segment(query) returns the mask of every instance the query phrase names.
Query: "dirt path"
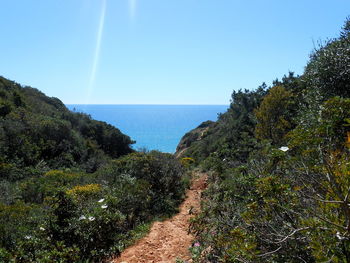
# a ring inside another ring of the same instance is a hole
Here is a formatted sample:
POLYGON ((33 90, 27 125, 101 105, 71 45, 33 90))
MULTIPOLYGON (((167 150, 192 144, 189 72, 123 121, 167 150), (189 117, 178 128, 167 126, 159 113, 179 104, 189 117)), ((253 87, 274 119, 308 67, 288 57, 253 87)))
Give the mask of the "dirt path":
POLYGON ((191 187, 187 192, 185 201, 180 205, 180 212, 173 217, 163 222, 155 222, 152 227, 148 235, 140 240, 134 245, 126 249, 121 255, 121 256, 111 261, 114 263, 161 263, 175 262, 178 257, 184 260, 190 260, 190 255, 188 249, 192 244, 194 237, 188 233, 189 223, 189 219, 193 216, 190 212, 198 212, 200 207, 200 195, 206 186, 206 176, 202 174, 196 174, 191 187))

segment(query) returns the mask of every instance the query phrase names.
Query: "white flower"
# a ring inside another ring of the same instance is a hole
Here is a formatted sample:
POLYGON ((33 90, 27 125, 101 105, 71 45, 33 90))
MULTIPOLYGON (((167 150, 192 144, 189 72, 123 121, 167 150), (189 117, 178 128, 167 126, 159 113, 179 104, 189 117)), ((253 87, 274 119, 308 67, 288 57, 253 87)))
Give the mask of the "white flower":
POLYGON ((340 232, 337 232, 336 235, 336 237, 340 240, 346 239, 344 237, 340 235, 340 232))
POLYGON ((27 240, 32 239, 32 236, 28 235, 27 235, 26 234, 25 239, 29 239, 27 240))
POLYGON ((87 219, 89 219, 89 221, 94 221, 95 219, 95 217, 91 216, 87 219))
POLYGON ((42 231, 45 231, 45 228, 42 227, 38 228, 42 231))
POLYGON ((102 205, 101 208, 104 209, 108 208, 108 206, 106 205, 102 205))
POLYGON ((283 146, 278 149, 284 152, 288 151, 290 149, 288 147, 284 146, 283 146))
POLYGON ((79 218, 79 220, 85 220, 87 218, 83 215, 82 214, 79 218))
POLYGON ((98 203, 101 203, 105 201, 106 200, 102 198, 102 199, 99 200, 98 203))

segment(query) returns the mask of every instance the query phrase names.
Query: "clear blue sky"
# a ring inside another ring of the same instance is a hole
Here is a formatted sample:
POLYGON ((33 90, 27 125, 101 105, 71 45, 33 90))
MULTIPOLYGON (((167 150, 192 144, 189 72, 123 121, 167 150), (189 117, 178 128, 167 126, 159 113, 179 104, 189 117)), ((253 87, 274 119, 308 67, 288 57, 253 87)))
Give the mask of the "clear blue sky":
POLYGON ((301 74, 315 42, 319 40, 338 36, 340 30, 346 17, 350 14, 350 0, 344 0, 143 0, 1 0, 0 30, 1 34, 0 47, 0 75, 16 81, 22 84, 36 87, 48 95, 58 97, 66 104, 81 103, 108 104, 228 104, 232 91, 240 89, 254 89, 264 81, 269 84, 274 79, 292 71, 301 74))

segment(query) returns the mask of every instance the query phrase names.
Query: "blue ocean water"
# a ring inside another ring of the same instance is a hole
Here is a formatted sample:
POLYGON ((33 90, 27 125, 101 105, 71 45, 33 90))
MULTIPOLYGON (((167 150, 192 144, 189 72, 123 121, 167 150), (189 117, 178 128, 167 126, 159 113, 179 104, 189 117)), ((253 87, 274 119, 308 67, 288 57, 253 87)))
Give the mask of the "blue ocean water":
POLYGON ((228 107, 227 105, 66 105, 70 110, 87 113, 91 115, 93 119, 104 121, 116 127, 136 141, 132 148, 137 149, 145 148, 148 150, 158 150, 165 152, 174 153, 177 145, 184 134, 196 127, 204 121, 211 120, 217 120, 218 113, 222 113, 226 111, 228 107))

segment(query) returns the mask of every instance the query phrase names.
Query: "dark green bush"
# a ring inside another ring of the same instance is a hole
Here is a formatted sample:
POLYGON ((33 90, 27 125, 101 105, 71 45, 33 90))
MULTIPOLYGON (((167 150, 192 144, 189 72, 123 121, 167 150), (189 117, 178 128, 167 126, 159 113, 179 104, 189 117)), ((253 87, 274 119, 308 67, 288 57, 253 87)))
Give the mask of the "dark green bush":
MULTIPOLYGON (((97 262, 113 254, 118 254, 133 239, 138 228, 150 222, 156 218, 168 216, 176 211, 178 205, 183 198, 184 190, 183 171, 180 162, 171 155, 158 152, 149 153, 133 153, 109 163, 103 168, 92 174, 71 170, 51 170, 39 175, 35 173, 31 176, 15 183, 7 182, 0 185, 0 189, 8 189, 13 186, 13 193, 26 202, 18 202, 7 205, 0 204, 0 231, 4 234, 0 236, 0 257, 19 262, 76 262, 86 260, 97 262)), ((15 196, 7 196, 2 198, 10 203, 15 201, 15 196)))

